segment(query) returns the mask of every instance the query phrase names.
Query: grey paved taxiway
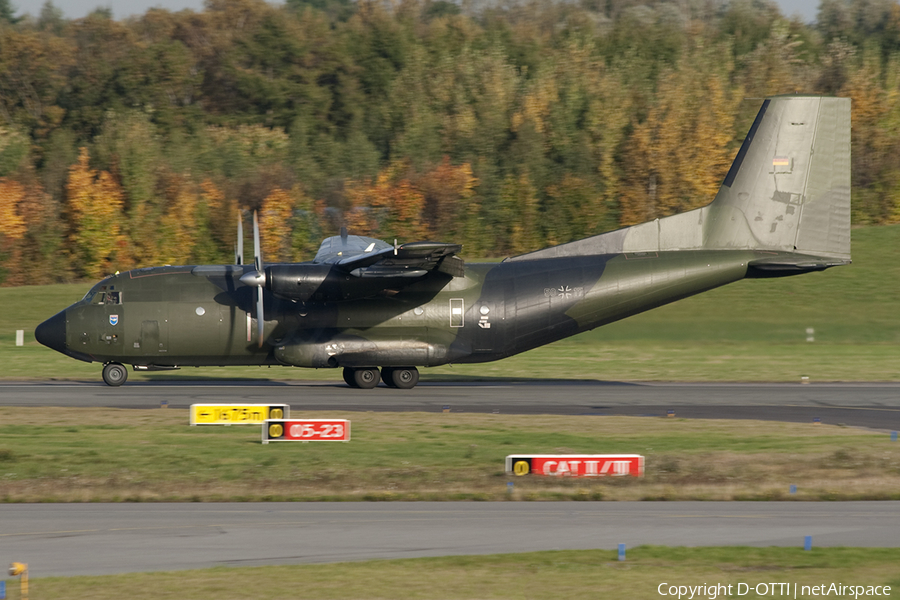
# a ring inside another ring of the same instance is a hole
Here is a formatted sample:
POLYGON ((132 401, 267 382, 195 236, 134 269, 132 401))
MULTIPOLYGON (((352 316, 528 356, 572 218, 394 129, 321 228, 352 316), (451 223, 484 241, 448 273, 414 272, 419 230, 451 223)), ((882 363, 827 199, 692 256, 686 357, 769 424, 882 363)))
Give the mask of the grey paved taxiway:
POLYGON ((454 412, 494 412, 514 414, 545 414, 665 416, 670 409, 680 418, 728 418, 812 422, 817 418, 826 423, 894 430, 900 429, 900 384, 884 383, 811 384, 630 383, 585 381, 537 381, 526 382, 424 383, 411 390, 395 390, 382 386, 373 390, 354 390, 342 383, 249 381, 231 382, 129 382, 120 388, 111 388, 99 382, 65 383, 0 383, 0 406, 90 406, 136 408, 156 408, 164 400, 173 408, 186 408, 193 403, 239 403, 274 402, 290 404, 294 411, 351 410, 440 412, 447 405, 454 412))
POLYGON ((900 543, 900 502, 852 502, 830 503, 784 502, 656 502, 422 503, 276 503, 0 505, 0 557, 28 562, 32 577, 188 569, 205 567, 316 563, 371 559, 484 554, 562 549, 615 549, 620 542, 632 547, 641 544, 700 546, 733 545, 802 547, 805 535, 811 535, 815 546, 897 547, 900 543))

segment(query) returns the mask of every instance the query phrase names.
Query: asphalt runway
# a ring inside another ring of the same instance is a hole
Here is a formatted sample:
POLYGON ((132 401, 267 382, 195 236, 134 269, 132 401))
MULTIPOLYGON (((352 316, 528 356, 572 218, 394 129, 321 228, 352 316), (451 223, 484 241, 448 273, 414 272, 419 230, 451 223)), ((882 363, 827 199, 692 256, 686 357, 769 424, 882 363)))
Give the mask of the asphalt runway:
POLYGON ((215 382, 134 382, 115 389, 98 382, 0 383, 0 406, 50 406, 144 408, 158 408, 164 400, 172 408, 186 408, 195 403, 289 403, 293 412, 336 410, 361 411, 412 411, 439 412, 448 407, 451 412, 490 412, 514 414, 622 415, 645 416, 665 416, 672 410, 677 418, 754 419, 812 423, 817 418, 823 423, 900 431, 900 384, 886 383, 809 384, 633 383, 580 381, 536 381, 526 382, 423 383, 412 390, 396 390, 381 386, 373 390, 352 389, 342 383, 326 382, 219 381, 215 382))
POLYGON ((281 503, 0 505, 0 558, 28 563, 31 577, 112 574, 126 572, 174 570, 212 567, 318 563, 377 559, 486 554, 564 549, 616 549, 620 542, 632 547, 642 544, 678 546, 746 545, 803 547, 804 536, 811 535, 814 546, 900 547, 900 502, 677 502, 393 503, 281 503))

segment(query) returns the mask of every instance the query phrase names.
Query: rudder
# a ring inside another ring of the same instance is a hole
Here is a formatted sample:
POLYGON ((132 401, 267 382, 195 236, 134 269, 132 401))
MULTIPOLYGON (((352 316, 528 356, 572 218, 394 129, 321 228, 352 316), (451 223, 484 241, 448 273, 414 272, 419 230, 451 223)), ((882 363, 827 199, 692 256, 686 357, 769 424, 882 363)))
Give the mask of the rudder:
POLYGON ((704 247, 713 249, 740 248, 793 252, 842 260, 850 258, 850 99, 803 96, 778 96, 765 101, 714 201, 709 207, 704 247))

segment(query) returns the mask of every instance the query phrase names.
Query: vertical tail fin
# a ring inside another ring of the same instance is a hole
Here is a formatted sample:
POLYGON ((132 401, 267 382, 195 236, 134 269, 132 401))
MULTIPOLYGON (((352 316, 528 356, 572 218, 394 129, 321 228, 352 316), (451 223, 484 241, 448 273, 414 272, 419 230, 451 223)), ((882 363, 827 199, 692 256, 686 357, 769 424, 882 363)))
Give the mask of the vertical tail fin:
POLYGON ((838 259, 850 259, 850 99, 801 96, 782 96, 765 100, 713 203, 707 208, 709 212, 704 243, 705 248, 746 248, 798 253, 838 259))
POLYGON ((760 250, 794 253, 813 258, 819 267, 848 263, 850 258, 850 99, 807 96, 779 96, 765 100, 713 202, 702 208, 507 259, 518 260, 598 254, 691 250, 760 250))

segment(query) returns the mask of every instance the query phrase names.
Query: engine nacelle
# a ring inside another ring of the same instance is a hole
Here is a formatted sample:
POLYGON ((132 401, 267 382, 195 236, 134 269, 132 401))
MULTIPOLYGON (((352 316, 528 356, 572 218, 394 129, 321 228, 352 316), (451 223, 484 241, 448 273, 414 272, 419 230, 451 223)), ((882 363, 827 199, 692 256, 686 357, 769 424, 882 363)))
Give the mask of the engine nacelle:
POLYGON ((359 277, 342 272, 328 264, 301 263, 288 265, 273 265, 266 268, 266 288, 276 295, 281 297, 303 301, 324 302, 344 301, 368 297, 378 293, 384 288, 383 282, 359 277))
POLYGON ((305 301, 312 299, 320 299, 324 301, 338 299, 333 297, 337 286, 332 282, 327 282, 332 269, 331 265, 305 264, 297 264, 295 265, 274 265, 266 268, 266 288, 278 296, 305 301))

